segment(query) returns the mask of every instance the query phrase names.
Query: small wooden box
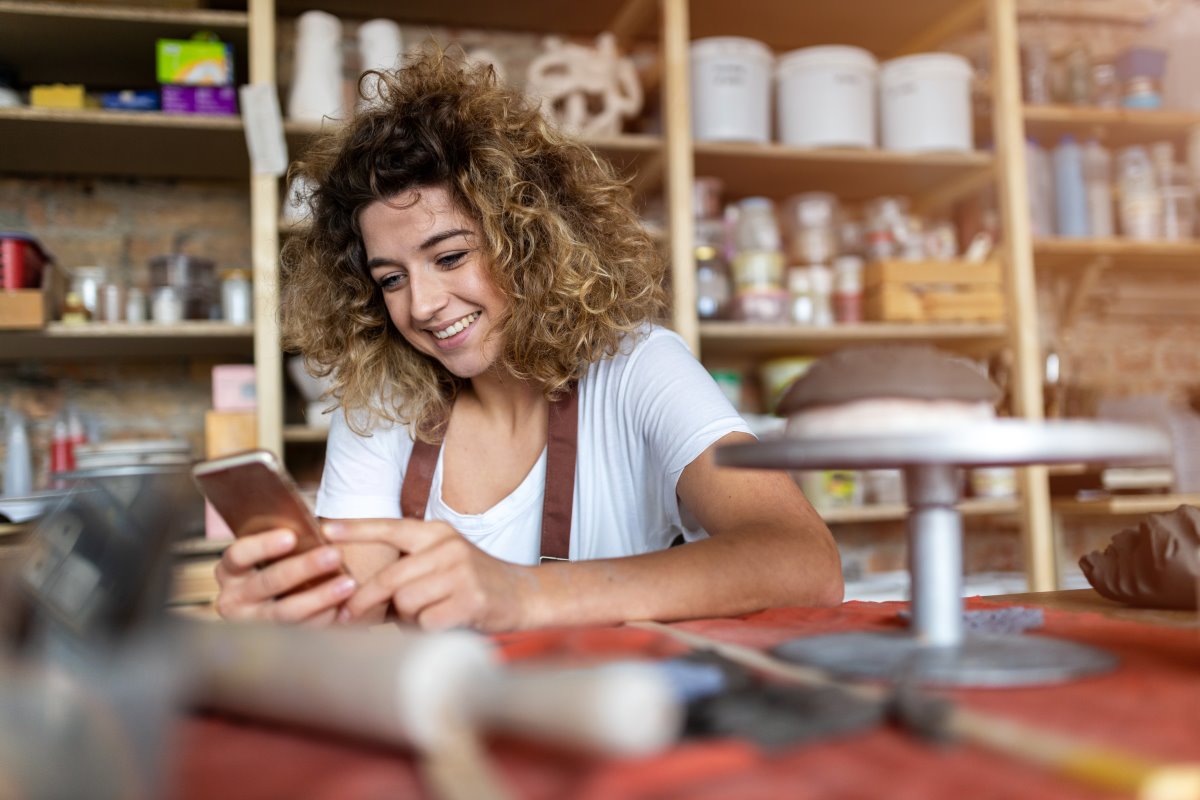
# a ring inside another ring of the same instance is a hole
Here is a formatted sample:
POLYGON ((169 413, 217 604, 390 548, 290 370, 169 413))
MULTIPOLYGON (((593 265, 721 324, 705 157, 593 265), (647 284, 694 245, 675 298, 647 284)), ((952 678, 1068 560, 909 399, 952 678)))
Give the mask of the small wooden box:
POLYGON ((40 329, 44 327, 49 317, 49 309, 44 292, 38 289, 22 289, 18 290, 0 290, 0 330, 23 330, 40 329))
POLYGON ((969 321, 998 322, 1005 318, 1000 263, 879 261, 867 264, 864 279, 864 296, 866 319, 874 321, 907 322, 969 321))

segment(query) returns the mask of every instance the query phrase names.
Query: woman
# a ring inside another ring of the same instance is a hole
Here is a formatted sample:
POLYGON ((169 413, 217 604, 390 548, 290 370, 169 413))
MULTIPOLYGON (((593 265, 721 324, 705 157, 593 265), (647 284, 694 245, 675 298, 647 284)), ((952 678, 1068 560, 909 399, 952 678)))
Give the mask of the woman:
POLYGON ((287 530, 241 539, 228 548, 218 567, 218 609, 224 617, 325 622, 381 619, 386 610, 428 628, 467 626, 490 631, 557 625, 728 615, 776 605, 831 605, 842 598, 840 563, 832 537, 787 474, 717 468, 714 449, 754 438, 678 336, 651 323, 664 309, 661 258, 637 221, 629 191, 591 152, 555 131, 520 93, 497 85, 489 68, 462 68, 443 53, 426 53, 395 74, 381 75, 380 100, 317 145, 300 171, 312 185, 313 226, 285 252, 284 330, 289 343, 334 378, 336 402, 317 510, 335 546, 290 556, 296 538, 287 530), (679 534, 690 543, 669 547, 679 534))

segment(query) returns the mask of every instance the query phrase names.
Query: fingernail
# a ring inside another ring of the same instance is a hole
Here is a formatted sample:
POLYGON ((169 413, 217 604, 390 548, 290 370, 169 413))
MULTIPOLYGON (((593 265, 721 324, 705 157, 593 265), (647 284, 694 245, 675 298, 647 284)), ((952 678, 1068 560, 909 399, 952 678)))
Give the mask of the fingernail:
POLYGON ((340 538, 345 529, 344 525, 334 522, 323 523, 322 529, 323 533, 328 537, 332 539, 340 538))
MULTIPOLYGON (((357 585, 354 578, 346 577, 334 584, 333 589, 334 593, 338 596, 346 596, 352 594, 357 585)), ((343 612, 347 612, 343 608, 343 612)))
POLYGON ((296 539, 295 534, 291 531, 286 530, 281 532, 274 538, 274 544, 281 549, 293 547, 295 545, 296 539))
POLYGON ((325 548, 320 551, 317 556, 318 561, 321 566, 328 567, 336 566, 341 560, 340 552, 334 548, 325 548))

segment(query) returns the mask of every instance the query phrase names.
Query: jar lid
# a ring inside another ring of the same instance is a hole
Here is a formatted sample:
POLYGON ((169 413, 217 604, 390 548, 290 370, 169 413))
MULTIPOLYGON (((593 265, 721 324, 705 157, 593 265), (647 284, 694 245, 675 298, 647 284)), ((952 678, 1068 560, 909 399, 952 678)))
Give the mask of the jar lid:
POLYGON ((957 54, 940 52, 929 52, 900 57, 884 62, 880 68, 880 81, 902 80, 917 76, 944 75, 969 79, 973 74, 973 69, 969 60, 957 54))
POLYGON ((771 49, 763 42, 746 37, 728 36, 718 36, 696 39, 690 45, 691 58, 735 57, 750 58, 769 63, 774 59, 771 49))
POLYGON ((797 49, 780 56, 777 63, 777 75, 781 77, 794 72, 815 67, 847 67, 869 71, 873 74, 877 68, 877 61, 869 51, 859 47, 844 45, 824 45, 797 49))

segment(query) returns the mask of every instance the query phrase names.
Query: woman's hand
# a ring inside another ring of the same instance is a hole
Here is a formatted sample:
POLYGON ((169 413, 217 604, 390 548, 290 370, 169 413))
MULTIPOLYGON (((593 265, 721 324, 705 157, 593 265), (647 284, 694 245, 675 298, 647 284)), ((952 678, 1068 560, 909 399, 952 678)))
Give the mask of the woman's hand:
POLYGON ((334 620, 339 607, 357 588, 356 582, 340 571, 342 556, 335 547, 320 547, 298 555, 293 554, 297 539, 293 530, 279 529, 238 539, 226 549, 215 570, 220 589, 215 603, 218 614, 225 619, 242 621, 259 620, 296 623, 327 624, 334 620), (312 581, 313 586, 302 591, 295 590, 312 581))
POLYGON ((330 540, 340 543, 374 543, 390 545, 402 553, 401 559, 379 571, 346 602, 338 620, 353 621, 382 604, 391 603, 402 620, 418 623, 422 628, 438 630, 465 626, 491 633, 530 626, 530 605, 537 589, 533 568, 504 562, 484 553, 445 522, 409 520, 365 520, 328 522, 323 529, 330 540))

